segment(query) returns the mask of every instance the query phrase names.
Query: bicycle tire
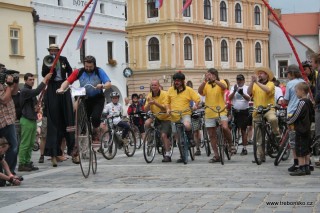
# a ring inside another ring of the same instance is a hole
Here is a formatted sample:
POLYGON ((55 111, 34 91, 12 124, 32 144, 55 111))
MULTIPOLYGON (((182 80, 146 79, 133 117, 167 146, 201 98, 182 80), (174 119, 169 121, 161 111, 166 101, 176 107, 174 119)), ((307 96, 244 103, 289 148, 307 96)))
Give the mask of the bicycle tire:
POLYGON ((40 145, 36 140, 33 145, 33 146, 32 150, 36 152, 37 151, 40 149, 40 145))
POLYGON ((147 163, 152 163, 153 159, 154 161, 156 150, 156 144, 155 135, 155 130, 152 128, 150 128, 145 135, 145 137, 143 143, 143 150, 144 158, 147 163))
POLYGON ((235 155, 237 153, 239 144, 240 135, 238 129, 235 124, 233 124, 234 126, 232 128, 232 142, 236 150, 236 151, 235 155))
POLYGON ((254 127, 254 132, 253 143, 253 147, 254 159, 257 165, 261 165, 262 161, 261 163, 261 158, 262 157, 258 156, 258 146, 262 146, 263 148, 263 142, 265 138, 263 137, 262 133, 262 129, 261 125, 258 125, 254 127), (257 136, 257 135, 260 130, 261 138, 261 145, 258 145, 257 136))
POLYGON ((96 152, 93 148, 92 150, 92 154, 93 152, 92 159, 92 170, 93 174, 96 174, 97 170, 97 159, 96 152))
POLYGON ((288 149, 287 147, 289 146, 289 139, 288 134, 285 135, 288 135, 284 137, 286 138, 283 140, 285 140, 280 146, 279 151, 274 161, 274 165, 277 166, 278 166, 283 159, 283 157, 285 153, 288 149))
MULTIPOLYGON (((170 148, 169 153, 170 151, 170 157, 172 157, 174 148, 174 140, 172 136, 169 137, 170 144, 170 148)), ((163 157, 165 154, 166 153, 163 153, 163 157)))
POLYGON ((185 157, 184 148, 182 142, 183 144, 183 136, 181 135, 182 133, 182 129, 181 131, 179 127, 179 130, 177 127, 177 139, 176 143, 177 143, 180 154, 181 159, 185 164, 185 157))
POLYGON ((190 147, 188 148, 189 150, 190 157, 193 162, 195 159, 195 147, 188 146, 190 147))
POLYGON ((136 138, 132 129, 129 129, 127 137, 128 141, 128 143, 126 147, 124 144, 124 150, 125 154, 129 157, 132 157, 134 154, 136 150, 136 138))
POLYGON ((218 126, 216 130, 218 146, 220 159, 221 165, 224 165, 224 160, 225 148, 225 144, 222 131, 221 126, 218 126))
POLYGON ((184 164, 187 164, 188 162, 189 149, 190 143, 185 132, 181 135, 183 135, 183 144, 184 158, 183 160, 184 164))
POLYGON ((118 147, 117 143, 114 140, 114 135, 115 133, 108 131, 102 135, 100 142, 101 140, 101 144, 100 151, 105 159, 110 160, 112 160, 116 155, 118 147))
POLYGON ((206 127, 203 125, 203 137, 204 145, 206 153, 207 156, 209 157, 211 155, 210 142, 207 131, 206 127))
POLYGON ((84 104, 80 98, 76 112, 76 138, 78 147, 78 151, 80 162, 80 167, 83 175, 86 179, 89 176, 91 167, 92 152, 91 141, 91 137, 89 129, 89 124, 84 104))
POLYGON ((142 144, 142 137, 139 129, 136 125, 132 124, 131 127, 132 131, 133 130, 136 140, 136 148, 139 149, 141 148, 142 144))

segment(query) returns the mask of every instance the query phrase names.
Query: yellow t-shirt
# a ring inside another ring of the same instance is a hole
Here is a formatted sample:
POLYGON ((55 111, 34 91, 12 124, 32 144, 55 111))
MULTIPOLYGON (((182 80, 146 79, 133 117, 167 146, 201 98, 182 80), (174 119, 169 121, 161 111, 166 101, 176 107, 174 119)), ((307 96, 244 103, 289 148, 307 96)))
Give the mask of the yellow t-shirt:
POLYGON ((256 84, 253 85, 252 94, 254 102, 254 107, 262 106, 265 107, 269 104, 275 105, 275 101, 274 97, 275 89, 274 83, 269 81, 266 85, 271 91, 272 92, 267 93, 264 91, 256 84))
MULTIPOLYGON (((200 102, 200 98, 196 92, 191 88, 187 86, 186 85, 186 89, 182 92, 178 94, 174 87, 170 87, 168 91, 168 106, 169 104, 171 110, 174 110, 183 111, 190 108, 190 101, 195 101, 193 102, 199 103, 200 102)), ((175 113, 172 113, 171 116, 171 121, 174 122, 178 121, 180 118, 179 114, 175 113)), ((184 112, 183 115, 190 115, 191 113, 191 111, 186 111, 188 112, 184 112)))
MULTIPOLYGON (((216 84, 215 85, 213 88, 212 85, 208 83, 207 82, 203 90, 203 93, 205 97, 205 105, 210 107, 215 110, 218 105, 219 107, 220 105, 221 109, 225 108, 224 91, 221 87, 216 84)), ((208 108, 206 108, 205 111, 205 118, 216 118, 218 117, 218 113, 215 112, 208 108)), ((224 116, 227 115, 227 110, 225 109, 224 111, 220 113, 220 116, 224 116)), ((220 82, 227 86, 226 82, 224 80, 220 80, 220 82)))
MULTIPOLYGON (((168 96, 166 91, 160 90, 160 92, 159 96, 152 97, 152 92, 149 93, 146 99, 145 107, 148 103, 148 100, 151 99, 155 100, 156 102, 165 107, 168 103, 168 96)), ((151 112, 156 114, 157 113, 162 112, 166 113, 166 111, 161 111, 161 108, 160 108, 154 104, 152 105, 150 105, 150 110, 151 112)), ((156 116, 159 120, 170 120, 170 116, 166 114, 161 114, 156 116)))

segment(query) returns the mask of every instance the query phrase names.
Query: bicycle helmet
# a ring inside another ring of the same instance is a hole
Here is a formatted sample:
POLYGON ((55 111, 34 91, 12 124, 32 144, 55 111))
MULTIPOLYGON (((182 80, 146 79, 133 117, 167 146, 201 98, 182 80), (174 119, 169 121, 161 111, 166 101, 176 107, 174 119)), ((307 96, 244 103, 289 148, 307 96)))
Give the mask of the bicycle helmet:
POLYGON ((312 67, 311 62, 312 61, 305 60, 307 61, 303 61, 302 64, 303 67, 307 67, 311 68, 312 67))
POLYGON ((180 71, 179 71, 173 75, 173 80, 185 80, 185 75, 180 71))
POLYGON ((89 55, 84 58, 84 62, 91 63, 93 63, 96 68, 96 60, 94 56, 89 55))
POLYGON ((116 97, 120 97, 119 93, 117 92, 112 92, 110 95, 111 98, 116 97))

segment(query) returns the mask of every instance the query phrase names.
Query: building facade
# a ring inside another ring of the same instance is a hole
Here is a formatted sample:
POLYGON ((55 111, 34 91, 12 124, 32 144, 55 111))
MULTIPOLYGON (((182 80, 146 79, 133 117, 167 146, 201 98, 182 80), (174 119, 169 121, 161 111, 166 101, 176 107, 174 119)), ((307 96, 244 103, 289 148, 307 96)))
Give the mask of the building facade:
POLYGON ((171 76, 178 70, 182 70, 186 75, 186 79, 193 82, 194 88, 198 88, 207 69, 213 67, 219 70, 221 78, 227 78, 231 81, 235 81, 236 74, 241 73, 249 77, 255 67, 269 66, 268 44, 269 40, 268 17, 268 11, 261 0, 193 0, 191 6, 182 12, 184 0, 174 1, 165 1, 159 10, 156 6, 156 0, 127 0, 127 27, 126 25, 129 53, 129 63, 134 73, 128 81, 130 92, 145 93, 149 91, 149 84, 151 79, 159 79, 165 90, 172 84, 171 76))
POLYGON ((16 70, 20 72, 20 83, 23 83, 23 77, 26 72, 36 74, 36 65, 35 42, 34 23, 32 13, 33 9, 30 5, 30 0, 18 0, 14 1, 6 0, 2 0, 0 3, 0 17, 1 21, 0 28, 0 41, 1 45, 0 58, 0 63, 4 64, 7 69, 11 69, 16 70))
MULTIPOLYGON (((83 15, 65 45, 61 55, 66 56, 70 64, 74 69, 83 67, 83 60, 86 55, 93 55, 96 59, 97 65, 106 71, 112 82, 112 90, 119 92, 121 96, 121 101, 127 94, 126 79, 123 75, 123 71, 126 67, 125 58, 125 0, 99 0, 88 30, 84 39, 81 49, 77 49, 77 43, 81 32, 87 20, 92 7, 92 4, 83 15)), ((72 25, 75 21, 84 7, 87 1, 69 0, 33 0, 32 5, 36 10, 39 16, 39 20, 36 25, 36 34, 37 66, 37 70, 40 76, 43 59, 48 53, 47 49, 49 44, 56 43, 61 47, 72 25)))

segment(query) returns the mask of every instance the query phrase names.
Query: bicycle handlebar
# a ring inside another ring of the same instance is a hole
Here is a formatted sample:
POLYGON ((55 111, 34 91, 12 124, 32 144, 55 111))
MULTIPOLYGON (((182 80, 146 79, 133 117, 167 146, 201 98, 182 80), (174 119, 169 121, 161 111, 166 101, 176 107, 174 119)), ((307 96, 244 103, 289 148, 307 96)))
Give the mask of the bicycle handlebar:
POLYGON ((204 109, 208 108, 212 110, 214 112, 219 114, 224 111, 226 110, 224 109, 226 109, 228 105, 224 105, 226 106, 221 110, 221 107, 220 106, 216 106, 216 110, 209 106, 205 105, 204 108, 204 109))

